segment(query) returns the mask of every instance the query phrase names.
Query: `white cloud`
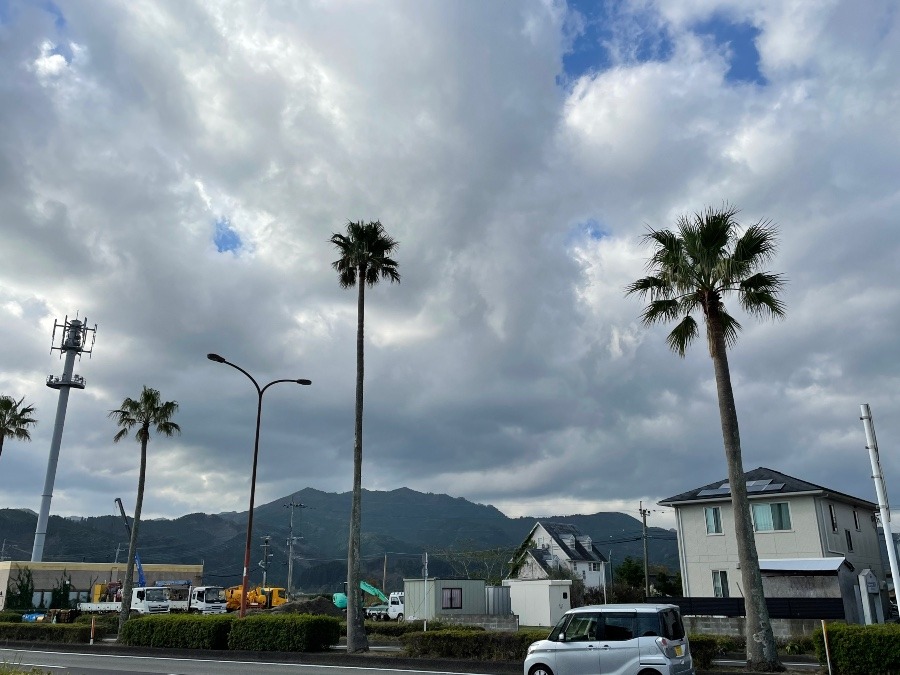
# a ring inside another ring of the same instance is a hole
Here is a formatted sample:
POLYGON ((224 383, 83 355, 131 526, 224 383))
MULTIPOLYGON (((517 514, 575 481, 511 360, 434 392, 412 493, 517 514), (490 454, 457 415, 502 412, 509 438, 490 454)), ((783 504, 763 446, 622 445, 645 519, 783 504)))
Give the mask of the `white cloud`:
MULTIPOLYGON (((67 3, 63 26, 37 6, 25 9, 10 29, 0 81, 7 94, 0 103, 0 319, 0 391, 36 402, 41 420, 31 444, 8 442, 0 459, 0 505, 38 508, 56 398, 42 383, 62 365, 48 350, 53 321, 78 312, 99 324, 96 352, 76 365, 89 387, 71 394, 53 512, 108 513, 114 497, 133 495, 136 448, 113 444, 107 412, 146 383, 179 402, 183 437, 152 442, 147 510, 154 516, 244 509, 256 402, 252 385, 239 373, 204 358, 218 351, 263 381, 308 376, 312 387, 279 386, 265 393, 258 501, 281 497, 307 485, 330 492, 350 489, 357 293, 338 286, 329 238, 350 220, 380 219, 397 240, 402 283, 366 289, 365 486, 386 489, 407 486, 495 504, 512 515, 588 512, 667 497, 725 476, 711 363, 701 341, 681 360, 665 344, 666 327, 640 327, 640 301, 623 295, 624 286, 644 273, 640 234, 708 204, 736 203, 745 222, 771 218, 780 228, 781 250, 771 265, 788 277, 786 321, 760 325, 750 318, 731 358, 747 468, 764 465, 859 496, 873 498, 867 469, 851 453, 863 444, 856 405, 872 403, 882 439, 898 435, 896 349, 900 295, 896 290, 899 118, 895 56, 900 28, 885 3, 722 2, 708 1, 627 4, 613 29, 614 65, 561 86, 563 55, 574 25, 560 3, 324 3, 301 7, 243 2, 124 4, 67 3), (719 12, 755 24, 766 86, 733 85, 723 51, 691 33, 691 26, 719 12), (629 11, 668 32, 673 55, 662 63, 635 60, 629 11), (212 237, 221 218, 242 239, 239 254, 217 252, 212 237), (576 224, 597 223, 593 237, 576 224)), ((900 466, 884 452, 889 487, 900 466)))

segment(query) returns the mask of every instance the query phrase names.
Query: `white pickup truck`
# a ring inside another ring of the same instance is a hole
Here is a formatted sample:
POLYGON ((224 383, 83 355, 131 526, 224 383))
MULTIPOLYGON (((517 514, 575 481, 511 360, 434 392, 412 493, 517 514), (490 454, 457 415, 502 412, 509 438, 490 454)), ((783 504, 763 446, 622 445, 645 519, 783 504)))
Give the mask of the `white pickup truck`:
MULTIPOLYGON (((136 614, 156 614, 169 612, 169 593, 167 588, 146 587, 136 587, 132 589, 131 613, 136 614)), ((121 601, 102 601, 100 602, 84 602, 78 603, 78 610, 85 613, 109 613, 120 612, 122 607, 121 601)))

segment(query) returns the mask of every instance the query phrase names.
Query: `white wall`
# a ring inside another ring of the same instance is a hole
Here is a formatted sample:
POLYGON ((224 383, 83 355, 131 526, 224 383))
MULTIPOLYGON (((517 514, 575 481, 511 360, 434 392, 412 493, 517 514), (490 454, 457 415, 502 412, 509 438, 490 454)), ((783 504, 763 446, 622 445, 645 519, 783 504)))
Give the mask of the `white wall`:
POLYGON ((510 587, 510 600, 513 614, 518 615, 519 626, 542 626, 553 627, 567 610, 571 609, 571 580, 532 580, 528 581, 512 579, 503 580, 503 585, 510 587))

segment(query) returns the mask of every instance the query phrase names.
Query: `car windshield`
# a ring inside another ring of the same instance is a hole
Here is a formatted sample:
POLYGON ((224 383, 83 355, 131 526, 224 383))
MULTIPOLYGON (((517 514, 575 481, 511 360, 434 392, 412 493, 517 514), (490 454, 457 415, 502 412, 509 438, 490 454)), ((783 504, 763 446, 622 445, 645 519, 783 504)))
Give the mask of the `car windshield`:
POLYGON ((146 600, 149 602, 163 602, 169 600, 169 593, 167 588, 148 588, 146 591, 146 600))
POLYGON ((224 602, 226 601, 224 589, 220 588, 208 588, 206 591, 206 602, 211 603, 220 602, 224 602))

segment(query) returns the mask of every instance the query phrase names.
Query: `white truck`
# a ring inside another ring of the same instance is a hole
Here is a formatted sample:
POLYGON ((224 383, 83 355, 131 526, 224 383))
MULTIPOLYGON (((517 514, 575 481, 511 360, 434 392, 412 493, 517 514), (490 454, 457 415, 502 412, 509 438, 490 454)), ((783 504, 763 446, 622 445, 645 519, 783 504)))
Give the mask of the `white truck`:
POLYGON ((183 612, 207 614, 226 614, 226 598, 224 588, 217 586, 167 586, 170 596, 169 606, 171 612, 183 612))
POLYGON ((389 594, 389 598, 387 612, 387 619, 392 620, 403 621, 404 617, 404 601, 405 597, 404 592, 393 592, 389 594))
MULTIPOLYGON (((132 591, 132 598, 130 610, 132 614, 157 614, 170 612, 168 588, 144 587, 134 587, 132 591)), ((85 613, 113 613, 120 612, 122 607, 121 600, 107 599, 94 602, 84 602, 78 603, 78 610, 85 613)))

